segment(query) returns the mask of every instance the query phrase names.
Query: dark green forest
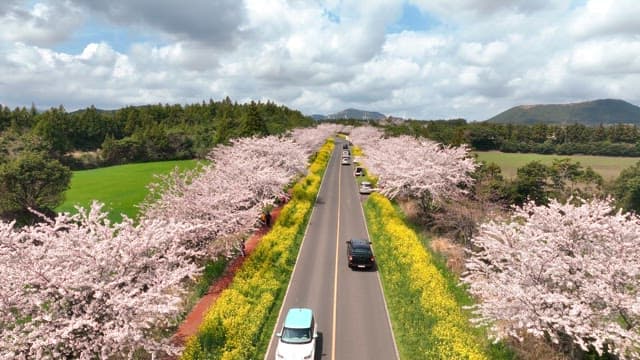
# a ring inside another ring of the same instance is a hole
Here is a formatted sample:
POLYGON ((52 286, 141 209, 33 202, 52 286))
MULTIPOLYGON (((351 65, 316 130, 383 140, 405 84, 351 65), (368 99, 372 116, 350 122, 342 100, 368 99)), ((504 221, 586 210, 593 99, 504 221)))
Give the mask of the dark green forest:
POLYGON ((34 106, 11 109, 0 105, 0 219, 17 221, 19 225, 32 223, 40 218, 33 211, 51 216, 55 214, 51 211, 63 201, 63 192, 68 189, 73 170, 84 169, 138 162, 203 158, 216 144, 227 143, 233 138, 279 134, 293 128, 313 125, 314 121, 297 111, 269 102, 234 103, 228 97, 223 100, 184 105, 159 105, 132 106, 110 111, 100 110, 92 107, 68 113, 62 106, 39 112, 34 106))
POLYGON ((33 108, 17 108, 13 110, 5 106, 0 106, 0 163, 12 158, 22 151, 43 152, 73 169, 80 169, 126 163, 165 160, 188 159, 202 157, 216 144, 224 143, 233 138, 257 135, 279 134, 293 128, 310 125, 314 122, 298 111, 269 102, 240 104, 233 102, 228 97, 223 100, 184 105, 163 104, 129 107, 111 111, 98 110, 94 106, 69 113, 62 106, 41 112, 33 108))

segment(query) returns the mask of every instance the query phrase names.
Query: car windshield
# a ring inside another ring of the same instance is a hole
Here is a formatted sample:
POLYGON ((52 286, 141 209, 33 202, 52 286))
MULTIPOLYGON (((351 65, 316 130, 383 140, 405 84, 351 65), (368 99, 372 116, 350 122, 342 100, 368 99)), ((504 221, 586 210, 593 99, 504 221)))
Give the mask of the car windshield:
POLYGON ((362 183, 361 186, 363 188, 370 188, 371 186, 371 184, 369 183, 362 183))
POLYGON ((311 333, 311 329, 307 328, 300 329, 298 328, 287 328, 285 327, 282 333, 281 340, 286 343, 298 344, 310 342, 312 338, 311 333))

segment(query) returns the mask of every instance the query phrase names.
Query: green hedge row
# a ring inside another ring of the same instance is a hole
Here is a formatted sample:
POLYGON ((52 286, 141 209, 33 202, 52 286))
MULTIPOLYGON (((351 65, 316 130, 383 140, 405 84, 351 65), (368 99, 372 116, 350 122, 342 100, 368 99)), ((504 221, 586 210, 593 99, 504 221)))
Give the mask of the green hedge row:
POLYGON ((308 175, 302 179, 294 186, 292 199, 282 210, 271 231, 264 237, 236 275, 231 285, 226 289, 208 312, 197 334, 188 340, 181 359, 233 359, 242 360, 263 358, 274 326, 277 319, 277 313, 287 287, 312 208, 334 145, 330 139, 317 154, 309 169, 308 175))

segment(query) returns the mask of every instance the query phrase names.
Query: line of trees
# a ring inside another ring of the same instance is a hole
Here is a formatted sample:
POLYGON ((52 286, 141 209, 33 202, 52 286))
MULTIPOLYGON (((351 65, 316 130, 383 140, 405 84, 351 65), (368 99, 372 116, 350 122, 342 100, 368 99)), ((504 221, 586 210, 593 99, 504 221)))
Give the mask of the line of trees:
POLYGON ((34 219, 29 208, 48 214, 63 201, 62 194, 69 186, 72 170, 137 162, 202 158, 217 144, 228 144, 232 139, 245 137, 277 135, 298 127, 308 127, 314 122, 298 111, 269 102, 252 102, 239 105, 227 97, 221 101, 213 101, 184 105, 163 105, 131 106, 111 111, 100 110, 93 107, 69 113, 62 106, 39 112, 35 107, 10 109, 0 104, 0 219, 17 220, 19 224, 31 223, 34 219))
MULTIPOLYGON (((525 125, 481 123, 468 123, 463 119, 420 121, 411 120, 396 124, 386 124, 382 126, 386 135, 393 136, 406 135, 431 139, 443 144, 456 146, 467 143, 474 150, 497 150, 505 152, 515 152, 565 155, 580 154, 640 157, 640 132, 636 126, 627 124, 601 125, 593 127, 580 124, 564 125, 543 124, 525 125)), ((600 198, 610 195, 615 199, 615 206, 624 210, 640 213, 640 163, 622 171, 618 178, 610 183, 605 183, 601 176, 588 167, 565 159, 559 159, 549 166, 536 162, 529 163, 518 169, 516 178, 509 180, 503 178, 499 167, 494 164, 483 164, 475 175, 480 183, 485 182, 487 186, 475 186, 491 202, 509 205, 522 205, 529 199, 540 205, 547 204, 551 198, 563 201, 572 196, 589 199, 600 198)))
POLYGON ((425 137, 449 145, 469 144, 473 149, 482 151, 495 150, 506 152, 516 152, 565 155, 582 154, 612 156, 640 156, 640 132, 636 126, 627 124, 601 125, 594 127, 576 123, 568 125, 542 124, 529 125, 517 124, 469 123, 463 119, 453 120, 443 120, 421 121, 411 120, 398 124, 385 125, 385 132, 390 135, 398 135, 402 134, 425 137))
POLYGON ((98 110, 93 106, 85 109, 69 113, 62 106, 39 112, 35 109, 18 108, 11 110, 5 106, 0 106, 0 162, 23 148, 35 147, 74 169, 133 162, 184 159, 204 156, 214 145, 227 142, 232 138, 279 134, 296 127, 312 125, 313 121, 298 111, 271 102, 239 104, 227 97, 221 101, 213 101, 184 105, 163 104, 129 107, 111 111, 98 110), (94 158, 73 156, 74 152, 88 152, 99 151, 100 155, 94 158))

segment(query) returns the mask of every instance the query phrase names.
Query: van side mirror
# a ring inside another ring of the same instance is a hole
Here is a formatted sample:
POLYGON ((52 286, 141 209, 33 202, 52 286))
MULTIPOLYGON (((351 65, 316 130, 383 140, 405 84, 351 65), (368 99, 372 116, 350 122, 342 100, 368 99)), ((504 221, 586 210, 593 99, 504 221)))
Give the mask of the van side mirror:
POLYGON ((281 332, 277 332, 279 333, 276 333, 276 337, 281 338, 282 337, 282 333, 281 332))

